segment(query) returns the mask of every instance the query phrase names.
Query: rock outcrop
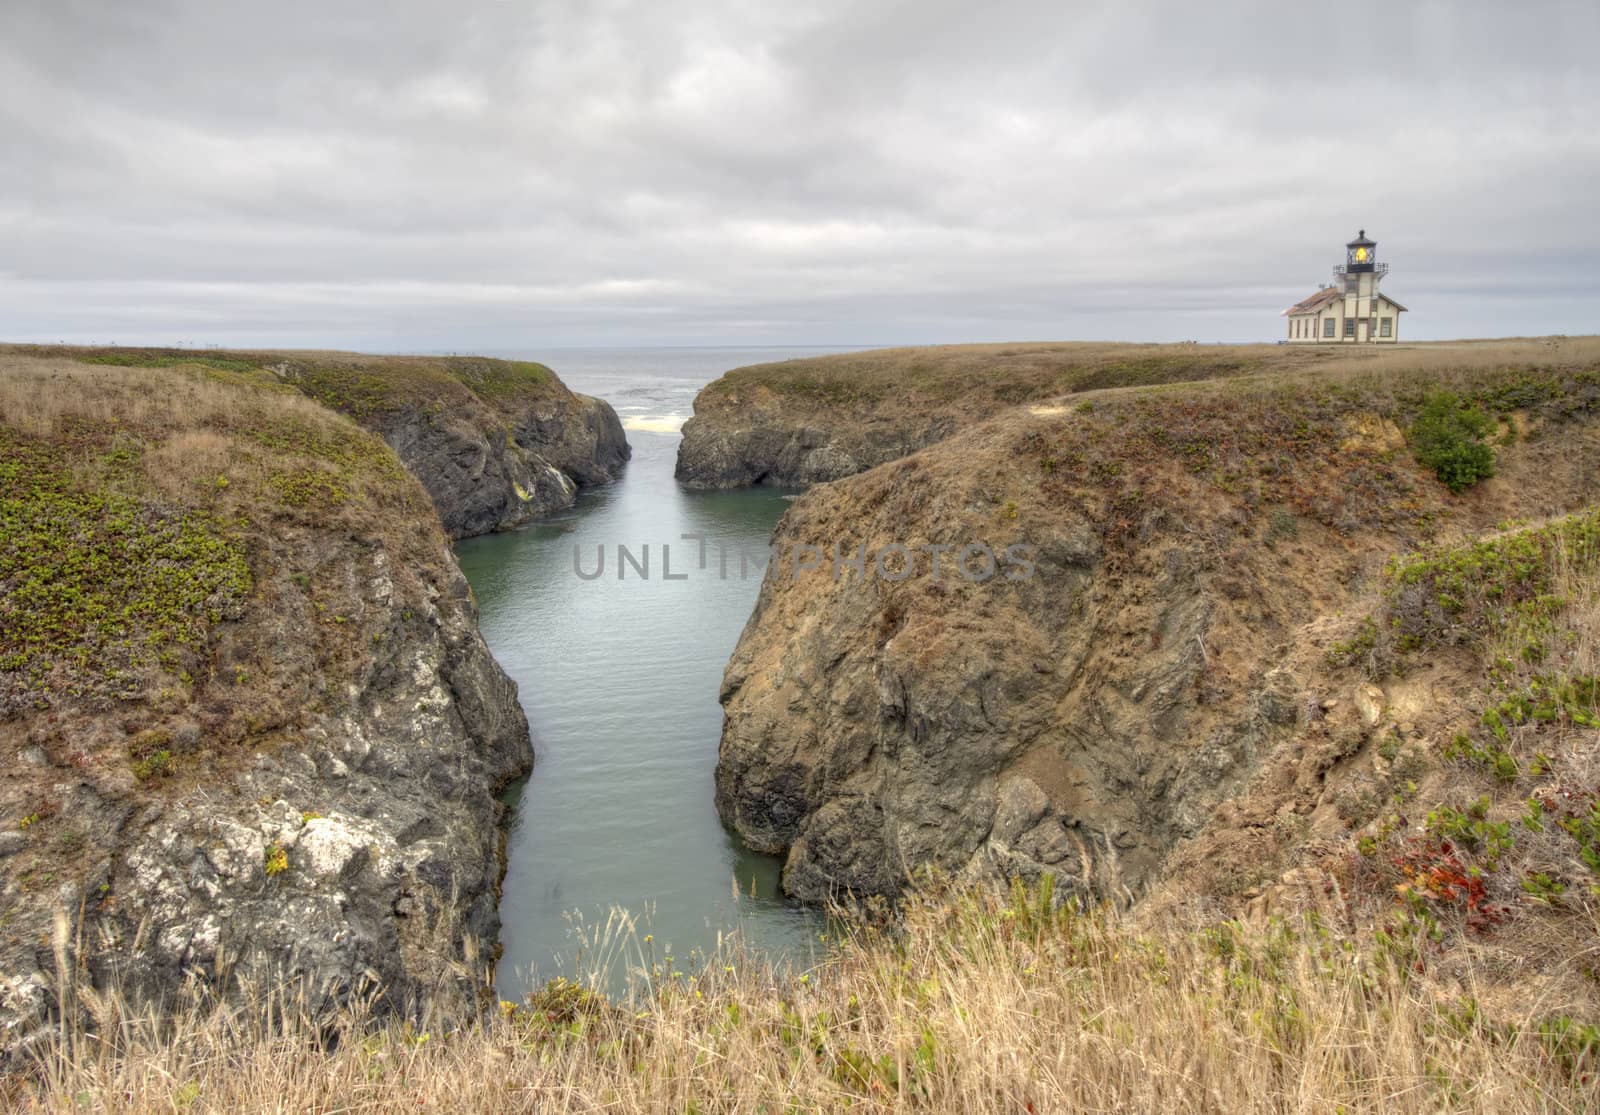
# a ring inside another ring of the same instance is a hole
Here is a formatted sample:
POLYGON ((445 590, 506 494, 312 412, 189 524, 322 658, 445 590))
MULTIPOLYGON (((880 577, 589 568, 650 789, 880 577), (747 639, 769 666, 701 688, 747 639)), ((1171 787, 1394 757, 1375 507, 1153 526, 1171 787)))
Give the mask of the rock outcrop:
MULTIPOLYGON (((1318 373, 1101 393, 1016 409, 897 462, 812 490, 794 503, 776 531, 777 556, 723 679, 725 722, 716 777, 719 813, 753 847, 785 856, 784 888, 813 902, 841 892, 893 895, 922 866, 968 877, 1055 876, 1062 891, 1119 897, 1145 889, 1177 842, 1200 832, 1219 805, 1247 787, 1263 755, 1319 711, 1304 678, 1285 668, 1297 632, 1373 589, 1388 556, 1426 539, 1485 528, 1507 517, 1561 513, 1592 497, 1600 451, 1600 380, 1590 364, 1430 372, 1318 373), (1500 413, 1500 476, 1458 499, 1395 445, 1424 391, 1443 385, 1500 413)), ((1349 740, 1330 737, 1312 777, 1336 761, 1349 740)))
POLYGON ((954 415, 874 421, 867 415, 848 416, 812 412, 768 391, 708 395, 709 387, 695 400, 695 415, 685 423, 674 476, 687 487, 712 489, 733 488, 764 484, 789 488, 803 488, 848 476, 906 455, 949 436, 960 424, 954 415))
POLYGON ((473 358, 381 358, 328 353, 311 360, 290 356, 262 361, 270 372, 380 434, 428 490, 448 534, 465 537, 511 529, 572 506, 580 488, 615 481, 632 454, 619 419, 607 401, 573 393, 544 365, 473 358))
POLYGON ((445 415, 419 411, 398 411, 373 425, 427 489, 449 534, 459 538, 515 528, 571 506, 580 488, 616 480, 630 454, 620 423, 609 403, 593 397, 572 394, 572 398, 530 409, 508 426, 467 406, 445 415))
POLYGON ((1055 344, 973 345, 881 350, 799 359, 732 370, 700 392, 694 403, 694 416, 685 424, 676 467, 677 480, 695 488, 728 488, 762 484, 799 488, 836 480, 907 455, 1024 402, 1101 388, 1208 378, 1264 370, 1288 370, 1366 357, 1304 347, 1285 349, 1269 346, 1055 344))
POLYGON ((181 371, 87 367, 66 361, 9 357, 0 389, 0 438, 7 477, 0 527, 0 750, 12 764, 0 791, 0 1047, 13 1056, 46 1031, 59 1003, 88 1003, 61 980, 161 1001, 194 979, 218 988, 283 986, 312 1013, 355 995, 376 995, 378 1010, 462 1013, 476 1009, 494 956, 503 840, 497 791, 532 765, 530 737, 512 682, 494 661, 477 630, 474 603, 424 490, 378 438, 298 395, 181 371))

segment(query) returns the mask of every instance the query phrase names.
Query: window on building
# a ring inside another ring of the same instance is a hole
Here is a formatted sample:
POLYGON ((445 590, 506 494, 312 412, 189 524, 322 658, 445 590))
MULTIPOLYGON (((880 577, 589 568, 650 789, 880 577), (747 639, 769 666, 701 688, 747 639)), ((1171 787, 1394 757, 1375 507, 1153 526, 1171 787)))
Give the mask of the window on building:
POLYGON ((1328 339, 1334 339, 1336 336, 1336 325, 1334 317, 1324 318, 1324 327, 1323 336, 1328 339))
POLYGON ((1354 339, 1356 335, 1356 319, 1352 318, 1346 318, 1344 322, 1344 335, 1345 339, 1354 339))
POLYGON ((1392 330, 1393 319, 1387 316, 1380 319, 1380 337, 1390 337, 1393 335, 1392 330))
POLYGON ((1347 294, 1357 294, 1359 291, 1359 275, 1348 275, 1346 278, 1346 285, 1345 289, 1347 294))

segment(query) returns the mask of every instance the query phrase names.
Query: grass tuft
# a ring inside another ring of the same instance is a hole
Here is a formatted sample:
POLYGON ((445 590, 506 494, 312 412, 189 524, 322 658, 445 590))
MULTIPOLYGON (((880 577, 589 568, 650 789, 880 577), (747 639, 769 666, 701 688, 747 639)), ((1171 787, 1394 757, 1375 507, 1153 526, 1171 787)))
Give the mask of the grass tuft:
POLYGON ((84 992, 99 1021, 93 1038, 71 1030, 42 1053, 36 1073, 9 1081, 9 1099, 18 1110, 447 1110, 464 1112, 897 1110, 985 1112, 1226 1110, 1232 1112, 1580 1111, 1588 1108, 1600 1059, 1600 1031, 1592 1018, 1536 1009, 1516 1018, 1500 1017, 1468 991, 1435 984, 1380 944, 1367 949, 1317 921, 1142 931, 1103 912, 1085 912, 1020 884, 1009 894, 932 886, 909 900, 896 923, 848 922, 819 968, 785 976, 734 948, 705 970, 637 984, 630 998, 609 1000, 581 982, 557 980, 471 1024, 375 1022, 357 1006, 331 1019, 309 1018, 292 996, 259 992, 240 1009, 195 998, 162 1021, 106 992, 84 992))

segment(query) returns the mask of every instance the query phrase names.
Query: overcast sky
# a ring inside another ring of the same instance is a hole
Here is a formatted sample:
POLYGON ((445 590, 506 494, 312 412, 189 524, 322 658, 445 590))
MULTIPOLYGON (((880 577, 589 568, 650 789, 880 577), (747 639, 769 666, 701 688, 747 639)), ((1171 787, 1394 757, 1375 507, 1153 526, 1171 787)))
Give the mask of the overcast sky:
POLYGON ((1277 340, 1282 308, 1314 291, 1363 226, 1393 269, 1383 288, 1410 308, 1403 330, 1411 338, 1600 332, 1600 5, 1593 0, 1314 4, 733 0, 0 0, 0 339, 342 346, 377 350, 528 349, 557 345, 909 343, 1000 339, 1277 340))

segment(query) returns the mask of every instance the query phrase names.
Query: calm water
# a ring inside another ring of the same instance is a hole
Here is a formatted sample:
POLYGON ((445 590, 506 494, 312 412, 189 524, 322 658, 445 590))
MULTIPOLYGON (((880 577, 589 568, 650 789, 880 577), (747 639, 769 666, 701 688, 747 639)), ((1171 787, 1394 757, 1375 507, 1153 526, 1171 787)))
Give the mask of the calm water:
POLYGON ((479 601, 483 636, 517 684, 538 753, 534 772, 511 796, 514 808, 504 893, 500 994, 510 999, 551 975, 589 975, 609 954, 592 943, 614 907, 640 919, 638 933, 606 971, 606 983, 615 991, 646 948, 680 958, 715 950, 719 934, 737 926, 745 940, 774 955, 806 962, 818 937, 820 919, 777 896, 778 861, 747 851, 722 827, 713 807, 713 773, 722 722, 717 697, 722 671, 754 602, 760 574, 740 580, 736 558, 725 581, 718 576, 717 545, 759 553, 787 502, 774 490, 684 492, 671 478, 681 425, 697 388, 733 366, 826 350, 670 349, 538 353, 575 389, 609 399, 623 418, 635 454, 622 481, 584 494, 572 512, 519 532, 463 541, 457 555, 479 601), (637 556, 650 546, 650 579, 616 575, 619 543, 637 556), (573 572, 576 545, 586 574, 596 570, 596 547, 606 550, 604 576, 584 581, 573 572), (709 568, 699 570, 697 543, 680 540, 685 533, 707 536, 709 568), (685 580, 662 580, 662 544, 671 546, 671 571, 685 580))

